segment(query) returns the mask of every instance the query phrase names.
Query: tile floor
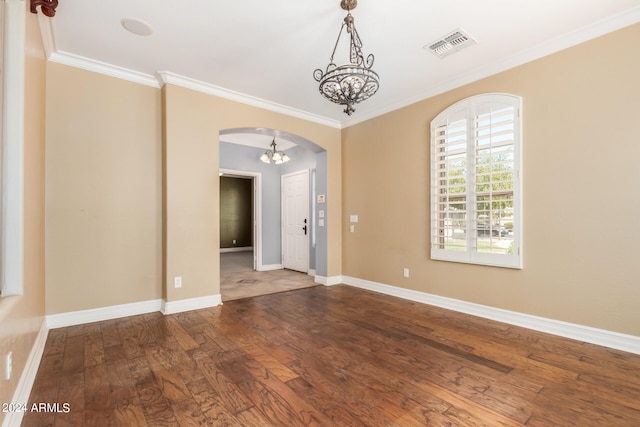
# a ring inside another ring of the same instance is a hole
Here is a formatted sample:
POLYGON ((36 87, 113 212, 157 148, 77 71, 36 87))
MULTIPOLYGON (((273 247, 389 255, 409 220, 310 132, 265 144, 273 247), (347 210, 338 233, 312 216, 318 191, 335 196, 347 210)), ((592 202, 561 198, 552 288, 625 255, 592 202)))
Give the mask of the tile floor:
POLYGON ((285 269, 259 272, 253 270, 252 261, 253 252, 249 251, 239 252, 220 253, 221 288, 222 302, 226 301, 305 288, 317 285, 313 277, 306 274, 285 269))

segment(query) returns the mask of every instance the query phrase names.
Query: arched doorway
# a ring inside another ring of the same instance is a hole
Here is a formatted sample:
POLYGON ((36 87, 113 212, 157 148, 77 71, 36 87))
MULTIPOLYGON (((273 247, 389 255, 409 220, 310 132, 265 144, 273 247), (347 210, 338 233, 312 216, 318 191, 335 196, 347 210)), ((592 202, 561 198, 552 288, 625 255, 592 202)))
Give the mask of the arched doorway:
MULTIPOLYGON (((250 250, 251 256, 246 255, 248 251, 229 247, 229 242, 221 242, 221 292, 223 300, 234 299, 238 292, 227 290, 231 282, 257 286, 257 282, 265 283, 272 279, 280 285, 285 284, 293 288, 313 285, 316 271, 325 272, 327 255, 326 228, 318 223, 319 216, 324 218, 325 208, 317 204, 317 195, 326 189, 327 173, 326 150, 305 138, 281 130, 261 128, 235 128, 220 131, 220 148, 219 165, 222 181, 225 177, 252 181, 252 198, 253 238, 250 250), (283 177, 307 170, 309 199, 308 238, 308 277, 302 278, 290 274, 285 278, 276 274, 287 274, 283 271, 283 246, 282 209, 282 194, 281 181, 283 177), (275 139, 277 150, 286 152, 291 158, 289 162, 279 165, 262 163, 259 158, 275 139), (249 271, 266 273, 262 275, 251 275, 245 272, 249 271), (230 268, 226 260, 231 260, 235 264, 230 268)), ((226 235, 226 227, 231 227, 233 219, 225 223, 225 215, 234 210, 226 203, 233 203, 232 198, 226 198, 223 190, 220 201, 221 215, 220 236, 226 235)), ((278 292, 287 288, 263 286, 265 293, 278 292)))

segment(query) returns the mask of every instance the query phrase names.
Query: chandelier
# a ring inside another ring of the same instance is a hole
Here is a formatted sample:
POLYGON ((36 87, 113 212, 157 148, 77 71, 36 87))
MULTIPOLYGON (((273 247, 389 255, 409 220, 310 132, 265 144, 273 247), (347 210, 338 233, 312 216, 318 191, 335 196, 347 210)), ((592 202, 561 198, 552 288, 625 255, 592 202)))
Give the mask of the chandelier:
POLYGON ((350 12, 357 6, 357 0, 341 0, 341 8, 346 10, 347 14, 342 25, 328 65, 325 72, 320 69, 316 69, 313 74, 315 80, 319 82, 319 88, 320 94, 329 100, 337 104, 346 106, 344 112, 350 116, 355 110, 354 105, 369 98, 376 93, 379 87, 379 77, 371 68, 374 61, 374 54, 369 54, 365 61, 362 51, 362 44, 354 24, 354 19, 350 12), (342 33, 345 27, 347 32, 350 36, 350 63, 338 66, 334 62, 334 56, 342 33))
POLYGON ((281 164, 289 161, 290 157, 282 151, 277 151, 276 146, 275 137, 271 144, 272 150, 268 150, 258 158, 263 162, 268 164, 272 162, 276 164, 281 164))

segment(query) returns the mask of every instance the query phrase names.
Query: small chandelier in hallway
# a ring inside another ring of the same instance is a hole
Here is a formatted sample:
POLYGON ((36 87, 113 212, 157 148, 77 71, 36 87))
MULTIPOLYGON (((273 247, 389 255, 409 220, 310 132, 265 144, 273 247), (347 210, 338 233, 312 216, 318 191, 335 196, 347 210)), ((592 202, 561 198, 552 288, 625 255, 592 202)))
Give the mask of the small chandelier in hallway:
POLYGON ((281 164, 289 161, 290 157, 282 151, 277 151, 276 146, 275 137, 271 144, 272 150, 268 150, 259 157, 261 161, 268 164, 272 162, 276 164, 281 164))
POLYGON ((356 30, 353 16, 349 12, 357 6, 357 0, 341 0, 341 6, 347 13, 338 35, 329 64, 324 72, 320 69, 316 69, 313 74, 315 80, 319 82, 319 90, 321 95, 334 103, 347 106, 343 111, 350 116, 355 110, 354 105, 369 98, 376 93, 380 85, 378 74, 371 69, 374 61, 374 54, 369 54, 365 60, 362 50, 362 43, 356 30), (350 36, 350 44, 349 49, 350 63, 338 66, 334 62, 334 56, 339 43, 341 34, 345 27, 347 32, 350 36))

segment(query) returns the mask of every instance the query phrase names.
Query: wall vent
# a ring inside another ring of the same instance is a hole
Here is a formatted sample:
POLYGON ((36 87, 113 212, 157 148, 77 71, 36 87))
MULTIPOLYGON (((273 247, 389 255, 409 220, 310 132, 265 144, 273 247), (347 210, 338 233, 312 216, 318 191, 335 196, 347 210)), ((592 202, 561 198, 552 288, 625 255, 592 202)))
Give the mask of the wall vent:
POLYGON ((457 29, 435 41, 424 46, 424 48, 428 50, 437 56, 443 58, 461 50, 471 45, 477 44, 477 41, 461 29, 457 29))

